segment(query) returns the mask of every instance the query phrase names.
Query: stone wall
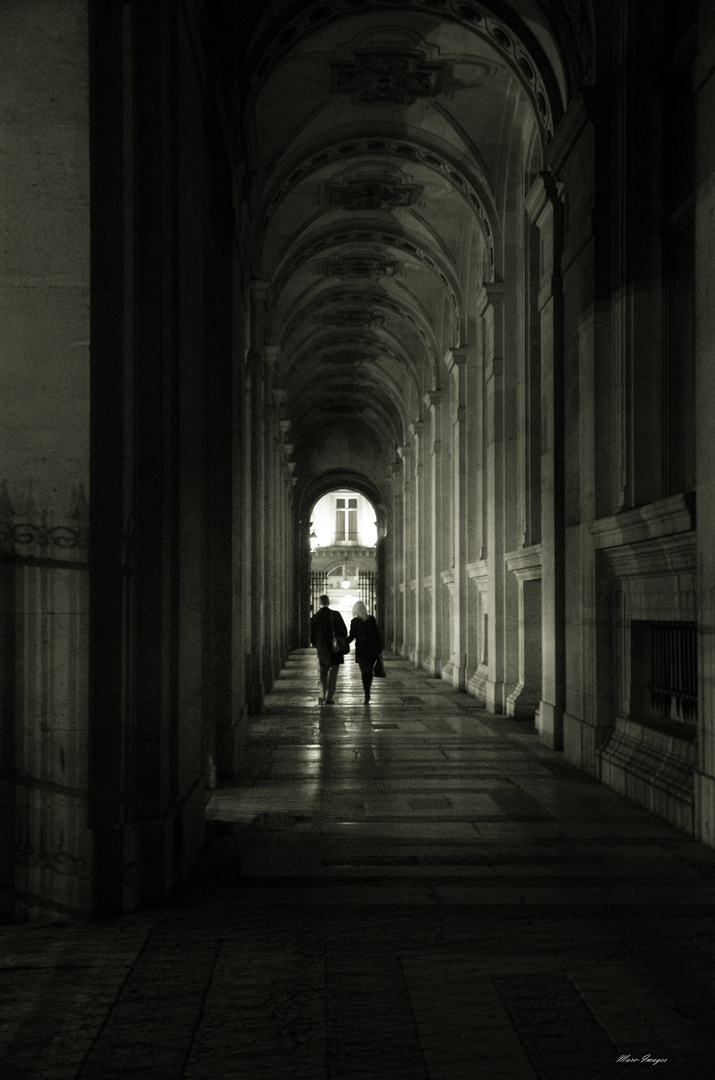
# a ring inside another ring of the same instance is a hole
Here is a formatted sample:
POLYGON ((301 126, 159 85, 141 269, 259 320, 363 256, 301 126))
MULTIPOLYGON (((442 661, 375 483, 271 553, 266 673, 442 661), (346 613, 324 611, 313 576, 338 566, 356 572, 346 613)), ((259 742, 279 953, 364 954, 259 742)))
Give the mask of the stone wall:
POLYGON ((12 914, 12 893, 16 889, 20 912, 46 905, 73 910, 86 907, 91 873, 91 851, 86 823, 87 662, 86 651, 88 594, 86 489, 89 473, 89 207, 88 68, 86 3, 79 0, 25 2, 9 0, 0 11, 0 136, 4 145, 3 174, 4 242, 0 251, 0 301, 3 347, 0 369, 0 474, 6 481, 0 501, 0 565, 3 595, 2 742, 2 882, 4 914, 12 914))

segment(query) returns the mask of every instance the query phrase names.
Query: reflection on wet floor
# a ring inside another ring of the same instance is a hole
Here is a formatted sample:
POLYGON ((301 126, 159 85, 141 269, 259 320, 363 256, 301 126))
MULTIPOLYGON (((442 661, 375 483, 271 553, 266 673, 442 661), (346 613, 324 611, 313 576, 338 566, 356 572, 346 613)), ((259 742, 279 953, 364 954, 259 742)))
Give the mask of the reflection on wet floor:
POLYGON ((599 784, 541 745, 530 724, 485 713, 476 701, 394 658, 364 707, 358 669, 350 660, 341 668, 334 705, 319 706, 315 652, 296 652, 252 725, 241 778, 214 791, 207 808, 208 843, 191 881, 162 909, 103 924, 5 928, 0 990, 5 1003, 0 1039, 13 1076, 30 1080, 227 1079, 266 1080, 498 1080, 618 1077, 658 1059, 657 1076, 711 1077, 715 1056, 715 853, 599 784), (50 1039, 34 1038, 39 1015, 49 1024, 50 1039))

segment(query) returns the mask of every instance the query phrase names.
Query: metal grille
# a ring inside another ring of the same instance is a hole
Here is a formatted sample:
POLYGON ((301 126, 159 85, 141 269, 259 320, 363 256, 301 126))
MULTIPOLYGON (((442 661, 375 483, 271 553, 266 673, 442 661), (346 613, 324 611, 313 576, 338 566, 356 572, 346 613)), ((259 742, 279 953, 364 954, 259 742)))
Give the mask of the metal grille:
POLYGON ((319 600, 320 596, 328 593, 328 573, 325 569, 320 571, 311 571, 310 577, 311 589, 311 614, 315 614, 319 609, 320 605, 319 600))
POLYGON ((654 622, 650 625, 652 630, 651 683, 651 701, 654 708, 670 719, 693 724, 697 716, 697 640, 695 623, 675 622, 654 622))
POLYGON ((377 584, 377 573, 373 571, 360 570, 358 577, 358 586, 360 599, 364 604, 370 614, 376 614, 377 584))

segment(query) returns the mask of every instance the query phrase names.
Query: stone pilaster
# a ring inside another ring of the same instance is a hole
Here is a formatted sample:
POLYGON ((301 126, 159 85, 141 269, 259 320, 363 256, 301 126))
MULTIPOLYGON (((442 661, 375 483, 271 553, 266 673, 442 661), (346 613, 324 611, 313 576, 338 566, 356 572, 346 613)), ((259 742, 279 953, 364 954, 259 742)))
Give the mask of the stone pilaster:
POLYGON ((696 359, 697 505, 697 579, 700 584, 698 622, 699 645, 698 660, 698 761, 695 777, 695 834, 711 846, 715 846, 715 548, 713 541, 715 526, 715 431, 712 414, 712 403, 715 398, 715 244, 715 144, 711 135, 715 128, 715 13, 709 4, 709 12, 702 15, 700 50, 694 68, 693 80, 696 96, 697 146, 695 228, 696 263, 695 344, 696 359))
POLYGON ((403 475, 404 465, 399 450, 391 469, 392 509, 392 526, 387 536, 388 548, 386 562, 391 568, 391 577, 389 597, 389 624, 388 631, 392 649, 396 654, 403 655, 404 637, 403 584, 403 538, 404 530, 403 475))
POLYGON ((411 658, 416 667, 421 665, 422 654, 425 618, 423 588, 424 566, 424 537, 428 525, 424 497, 424 422, 418 419, 410 427, 413 450, 413 509, 415 529, 414 541, 414 644, 411 658))
POLYGON ((415 513, 414 464, 414 448, 410 443, 402 447, 403 471, 403 488, 404 526, 402 539, 403 543, 403 576, 402 580, 403 596, 403 655, 412 659, 415 647, 415 567, 417 523, 415 513))
POLYGON ((518 584, 518 684, 508 696, 506 710, 508 715, 533 719, 541 698, 542 672, 541 625, 541 560, 539 544, 508 554, 506 560, 508 570, 514 574, 518 584))
POLYGON ((453 348, 446 357, 446 366, 452 380, 451 409, 452 478, 453 546, 452 556, 454 571, 453 587, 451 591, 452 608, 451 648, 448 669, 448 676, 454 687, 462 690, 466 689, 467 645, 467 535, 469 507, 467 412, 467 349, 453 348))
POLYGON ((551 175, 545 172, 539 176, 528 195, 526 209, 541 238, 540 286, 538 303, 540 318, 542 415, 541 494, 542 621, 543 677, 542 696, 537 717, 537 726, 542 739, 551 749, 562 749, 565 699, 565 530, 564 507, 564 403, 563 294, 560 263, 563 249, 563 207, 558 189, 551 175))
POLYGON ((477 298, 477 313, 482 323, 482 366, 484 382, 484 410, 485 420, 484 441, 486 524, 484 537, 485 555, 489 567, 485 607, 484 633, 486 638, 487 674, 485 689, 487 708, 499 714, 504 711, 506 701, 505 612, 505 580, 506 570, 504 562, 505 511, 504 500, 506 442, 504 424, 503 291, 503 285, 483 286, 477 298))
MULTIPOLYGON (((0 246, 0 337, 1 463, 15 511, 0 494, 0 918, 24 915, 38 900, 83 912, 91 905, 92 843, 87 824, 88 784, 87 754, 88 704, 87 666, 88 586, 87 551, 70 550, 68 503, 72 489, 90 480, 90 373, 89 369, 91 260, 90 75, 87 47, 87 5, 76 0, 59 6, 3 5, 0 17, 4 42, 0 127, 3 168, 3 242, 0 246), (37 505, 24 507, 29 485, 37 505)), ((121 363, 114 369, 116 345, 112 344, 104 362, 110 383, 121 382, 121 363)), ((123 270, 121 254, 104 285, 110 294, 123 270)))
POLYGON ((430 653, 426 666, 432 674, 437 675, 441 672, 444 651, 443 647, 444 631, 441 600, 442 588, 440 573, 442 565, 444 541, 443 516, 443 467, 442 444, 442 391, 433 390, 429 395, 429 412, 431 427, 429 438, 430 464, 430 506, 429 510, 430 534, 430 653))
POLYGON ((250 474, 249 543, 250 556, 247 577, 247 679, 247 700, 249 713, 260 713, 265 690, 263 652, 266 619, 265 604, 265 503, 266 479, 264 433, 264 384, 262 355, 254 349, 249 356, 248 378, 250 387, 250 409, 249 450, 250 474))
MULTIPOLYGON (((291 649, 291 641, 293 582, 293 553, 294 549, 292 499, 295 464, 291 459, 295 447, 287 441, 291 425, 289 420, 280 419, 279 424, 280 437, 279 444, 280 475, 282 479, 281 496, 279 503, 278 534, 281 546, 280 560, 281 582, 279 598, 280 668, 284 666, 291 649)), ((281 407, 285 397, 285 390, 274 390, 274 401, 281 407)))

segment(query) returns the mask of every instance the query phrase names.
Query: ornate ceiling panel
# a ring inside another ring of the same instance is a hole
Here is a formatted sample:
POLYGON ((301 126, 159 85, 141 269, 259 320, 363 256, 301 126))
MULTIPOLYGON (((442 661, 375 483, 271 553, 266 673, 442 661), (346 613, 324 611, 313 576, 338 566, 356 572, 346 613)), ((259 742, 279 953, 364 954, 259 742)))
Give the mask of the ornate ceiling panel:
POLYGON ((523 191, 527 171, 537 165, 567 101, 568 75, 589 52, 590 0, 553 0, 561 26, 580 42, 566 62, 561 60, 557 37, 539 0, 514 0, 490 5, 468 0, 267 0, 237 48, 241 58, 235 101, 252 167, 245 177, 245 213, 239 224, 254 279, 263 283, 266 300, 266 343, 276 350, 275 383, 285 391, 283 405, 298 459, 316 460, 316 443, 349 424, 355 446, 368 442, 384 449, 385 474, 429 395, 448 383, 443 359, 456 347, 471 348, 474 298, 483 284, 501 280, 510 257, 505 251, 506 210, 523 191))

